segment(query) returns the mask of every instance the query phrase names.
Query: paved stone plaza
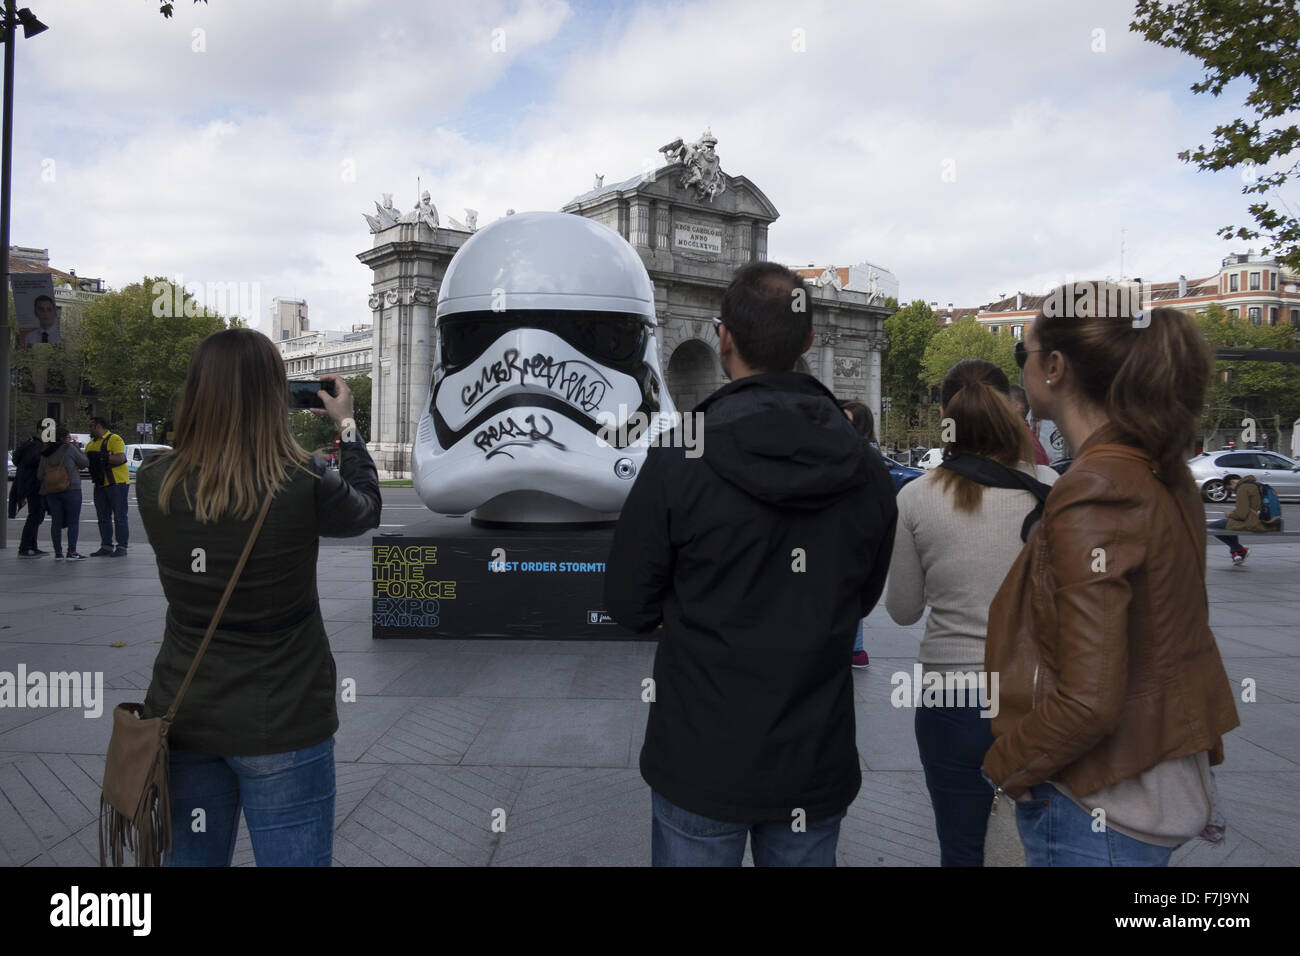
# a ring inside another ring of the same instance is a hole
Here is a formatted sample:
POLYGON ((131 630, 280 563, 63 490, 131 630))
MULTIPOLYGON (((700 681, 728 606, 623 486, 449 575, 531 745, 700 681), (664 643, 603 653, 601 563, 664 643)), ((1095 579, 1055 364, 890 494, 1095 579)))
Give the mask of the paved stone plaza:
MULTIPOLYGON (((636 767, 648 706, 640 701, 641 680, 652 672, 653 643, 433 641, 372 642, 370 635, 368 538, 321 550, 318 592, 341 678, 356 679, 357 701, 339 704, 335 862, 339 865, 649 865, 651 796, 636 767), (495 808, 506 810, 505 833, 491 830, 495 808)), ((151 550, 137 537, 127 559, 94 559, 72 564, 0 556, 0 669, 103 671, 103 717, 88 720, 79 709, 0 709, 0 865, 90 866, 97 864, 96 815, 111 709, 121 701, 142 699, 162 630, 165 607, 151 550)), ((1217 848, 1198 841, 1175 854, 1176 865, 1298 865, 1300 859, 1300 649, 1300 544, 1270 543, 1254 548, 1246 567, 1232 568, 1216 542, 1210 551, 1209 589, 1213 623, 1231 680, 1256 679, 1258 702, 1238 705, 1243 725, 1227 738, 1227 762, 1218 771, 1220 799, 1229 823, 1226 842, 1217 848)), ((912 713, 889 705, 890 674, 911 668, 923 625, 896 627, 881 606, 867 622, 871 669, 854 673, 863 786, 843 825, 838 862, 853 866, 937 866, 938 847, 912 730, 912 713)), ((251 865, 251 845, 242 831, 234 862, 251 865)))

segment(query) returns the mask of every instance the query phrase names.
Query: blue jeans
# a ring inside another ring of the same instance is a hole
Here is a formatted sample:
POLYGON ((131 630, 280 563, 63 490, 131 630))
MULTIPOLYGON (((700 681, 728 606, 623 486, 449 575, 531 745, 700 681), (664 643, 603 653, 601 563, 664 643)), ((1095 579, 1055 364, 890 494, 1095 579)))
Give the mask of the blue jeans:
POLYGON ((1050 784, 1044 783, 1031 788, 1031 800, 1016 803, 1017 826, 1024 847, 1027 865, 1032 867, 1063 866, 1096 867, 1166 867, 1175 848, 1150 844, 1123 835, 1111 828, 1095 833, 1093 827, 1094 818, 1050 784))
POLYGON ((652 790, 652 864, 657 867, 676 866, 741 866, 747 838, 752 838, 752 858, 755 866, 833 866, 841 821, 846 813, 807 823, 805 832, 794 832, 793 820, 752 824, 723 822, 696 814, 679 807, 652 790))
POLYGON ((990 720, 980 716, 977 694, 971 693, 967 699, 969 706, 939 707, 916 707, 914 726, 918 748, 934 813, 941 854, 941 867, 981 867, 984 863, 984 845, 993 792, 982 776, 981 769, 985 756, 994 743, 990 720))
POLYGON ((127 514, 127 507, 129 484, 118 484, 110 486, 94 488, 93 498, 98 521, 102 548, 113 550, 114 524, 116 524, 117 547, 124 549, 128 547, 129 532, 127 514))
POLYGON ((51 534, 53 549, 56 554, 62 553, 62 530, 67 527, 68 553, 76 551, 79 533, 79 524, 83 498, 81 489, 78 483, 78 487, 45 496, 46 506, 52 518, 51 534))
MULTIPOLYGON (((1234 554, 1241 550, 1241 546, 1239 537, 1232 535, 1214 535, 1217 539, 1229 547, 1234 554)), ((1222 529, 1226 530, 1228 518, 1224 517, 1213 521, 1207 522, 1207 529, 1222 529)))
POLYGON ((241 808, 245 816, 257 866, 331 866, 336 786, 333 736, 322 744, 291 752, 260 756, 226 757, 179 750, 171 752, 170 775, 173 852, 166 862, 168 866, 230 866, 233 856, 241 808), (204 819, 205 832, 194 832, 200 818, 204 819))
POLYGON ((862 619, 860 619, 858 625, 857 633, 854 646, 854 653, 862 652, 864 649, 864 623, 862 619))

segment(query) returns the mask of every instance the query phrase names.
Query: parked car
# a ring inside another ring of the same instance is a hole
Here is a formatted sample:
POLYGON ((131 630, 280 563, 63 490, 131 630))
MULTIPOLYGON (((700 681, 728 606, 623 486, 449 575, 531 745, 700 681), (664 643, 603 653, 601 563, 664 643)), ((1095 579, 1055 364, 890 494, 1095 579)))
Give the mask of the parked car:
POLYGON ((906 484, 926 473, 922 470, 903 465, 888 456, 882 454, 882 458, 889 471, 896 493, 906 484))
POLYGON ((1223 479, 1231 474, 1243 476, 1254 475, 1259 482, 1271 485, 1279 497, 1300 499, 1300 462, 1278 453, 1264 450, 1243 451, 1234 449, 1224 449, 1214 452, 1204 452, 1187 462, 1205 500, 1211 502, 1222 502, 1230 497, 1223 479))
POLYGON ((147 457, 157 451, 170 449, 172 447, 164 444, 145 444, 127 444, 125 450, 130 477, 134 479, 137 470, 147 457))

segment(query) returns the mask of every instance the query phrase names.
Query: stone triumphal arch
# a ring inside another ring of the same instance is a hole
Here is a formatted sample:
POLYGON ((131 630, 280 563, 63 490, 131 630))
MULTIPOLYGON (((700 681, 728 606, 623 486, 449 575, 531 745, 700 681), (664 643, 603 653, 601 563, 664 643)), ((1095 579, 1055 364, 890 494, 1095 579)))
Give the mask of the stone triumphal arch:
MULTIPOLYGON (((735 269, 748 262, 767 259, 768 228, 780 215, 765 195, 747 177, 722 172, 710 133, 691 144, 678 139, 661 149, 665 163, 651 172, 605 186, 601 176, 592 187, 563 206, 562 211, 600 221, 623 236, 641 257, 654 284, 662 367, 675 405, 684 412, 724 383, 712 318, 719 313, 722 295, 735 269)), ((411 441, 430 392, 436 299, 447 264, 476 228, 477 213, 467 209, 464 223, 453 219, 444 225, 427 191, 411 211, 401 212, 387 195, 366 218, 373 237, 372 246, 357 257, 374 271, 370 307, 374 329, 371 449, 381 478, 410 477, 411 441)), ((811 283, 815 343, 797 367, 817 377, 839 397, 863 400, 879 418, 883 322, 889 313, 879 290, 850 291, 832 267, 811 283)))

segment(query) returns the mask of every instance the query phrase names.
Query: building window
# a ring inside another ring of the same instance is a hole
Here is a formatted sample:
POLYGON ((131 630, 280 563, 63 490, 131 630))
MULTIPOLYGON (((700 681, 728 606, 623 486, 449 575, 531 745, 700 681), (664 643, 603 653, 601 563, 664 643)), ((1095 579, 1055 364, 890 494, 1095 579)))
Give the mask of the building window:
POLYGON ((1239 309, 1234 307, 1227 310, 1228 316, 1235 319, 1239 317, 1239 309))
POLYGON ((1278 307, 1270 307, 1269 314, 1269 326, 1276 326, 1278 321, 1278 315, 1279 311, 1278 307))
POLYGON ((1232 292, 1239 291, 1238 274, 1234 273, 1229 276, 1229 291, 1232 292))
POLYGON ((1261 288, 1260 272, 1251 272, 1249 275, 1249 291, 1259 291, 1261 288))
POLYGON ((1012 327, 1012 333, 1014 339, 1019 340, 1022 338, 1023 329, 1023 325, 1017 325, 1012 327))
POLYGON ((1261 325, 1261 307, 1257 306, 1248 307, 1248 317, 1251 324, 1257 325, 1261 325))
POLYGON ((1293 327, 1300 328, 1300 309, 1294 308, 1290 310, 1290 320, 1293 327))
POLYGON ((1269 287, 1270 291, 1276 291, 1277 287, 1277 272, 1269 272, 1269 287))

